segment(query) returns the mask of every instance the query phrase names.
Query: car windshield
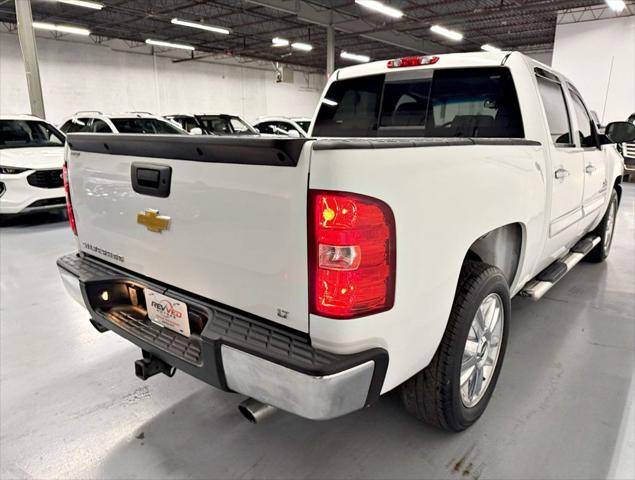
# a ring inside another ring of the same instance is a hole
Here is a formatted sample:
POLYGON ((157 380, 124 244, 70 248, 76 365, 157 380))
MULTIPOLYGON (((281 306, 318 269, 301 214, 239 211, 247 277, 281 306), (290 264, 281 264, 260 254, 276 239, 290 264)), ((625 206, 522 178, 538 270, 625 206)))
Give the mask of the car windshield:
POLYGON ((227 135, 258 134, 255 130, 245 122, 237 116, 221 115, 208 115, 198 117, 204 127, 209 133, 219 135, 227 135))
POLYGON ((65 142, 64 136, 50 125, 42 121, 32 120, 0 120, 0 148, 44 147, 51 146, 63 146, 65 142))
POLYGON ((184 132, 166 121, 153 118, 143 118, 134 117, 130 118, 110 118, 119 133, 124 134, 184 134, 184 132))
POLYGON ((296 121, 297 124, 306 132, 308 132, 310 128, 310 121, 296 121))

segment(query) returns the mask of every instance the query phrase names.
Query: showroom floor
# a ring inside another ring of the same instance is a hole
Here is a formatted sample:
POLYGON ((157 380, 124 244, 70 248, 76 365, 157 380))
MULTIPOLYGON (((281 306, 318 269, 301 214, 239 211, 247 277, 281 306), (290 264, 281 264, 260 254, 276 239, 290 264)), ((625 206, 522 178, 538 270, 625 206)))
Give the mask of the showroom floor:
POLYGON ((514 299, 510 341, 499 383, 485 416, 471 429, 458 435, 441 432, 414 421, 402 410, 396 395, 390 395, 371 408, 339 419, 317 424, 282 412, 260 425, 248 424, 235 410, 241 397, 217 391, 180 372, 172 379, 160 375, 144 383, 134 376, 133 363, 140 355, 137 349, 112 333, 98 334, 88 321, 86 313, 67 296, 57 275, 55 258, 74 249, 74 240, 66 223, 55 216, 37 216, 1 227, 1 478, 45 478, 423 478, 577 478, 632 477, 635 473, 634 458, 635 270, 635 184, 626 185, 611 256, 605 264, 580 264, 539 302, 514 299))

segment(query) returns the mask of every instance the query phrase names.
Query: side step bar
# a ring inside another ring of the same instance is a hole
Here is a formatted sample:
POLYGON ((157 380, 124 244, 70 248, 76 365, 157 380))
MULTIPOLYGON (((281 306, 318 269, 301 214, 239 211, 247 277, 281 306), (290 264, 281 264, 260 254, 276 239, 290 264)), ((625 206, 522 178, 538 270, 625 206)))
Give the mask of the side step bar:
POLYGON ((599 236, 587 236, 581 240, 570 250, 568 254, 553 263, 536 276, 535 279, 527 283, 519 293, 520 296, 537 300, 543 297, 547 292, 594 248, 601 240, 599 236))

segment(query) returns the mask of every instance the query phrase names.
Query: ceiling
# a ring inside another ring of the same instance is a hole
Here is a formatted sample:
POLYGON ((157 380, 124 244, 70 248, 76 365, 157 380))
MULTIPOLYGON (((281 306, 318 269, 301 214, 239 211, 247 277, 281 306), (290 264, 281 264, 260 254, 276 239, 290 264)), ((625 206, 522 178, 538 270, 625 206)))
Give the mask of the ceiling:
MULTIPOLYGON (((331 24, 335 30, 336 66, 350 64, 338 57, 341 50, 367 55, 374 59, 383 59, 415 53, 442 53, 479 50, 482 44, 488 43, 503 49, 544 50, 552 48, 558 10, 597 6, 607 10, 599 0, 383 0, 388 4, 404 11, 404 17, 395 20, 360 7, 351 0, 98 0, 106 6, 101 11, 63 4, 50 0, 32 0, 33 20, 87 27, 92 32, 91 39, 96 42, 116 38, 128 41, 132 47, 148 38, 192 45, 196 48, 195 56, 213 54, 276 61, 324 70, 326 53, 326 25, 331 24), (231 28, 231 35, 223 35, 171 24, 173 17, 231 28), (276 36, 312 44, 312 52, 301 52, 284 47, 272 48, 271 39, 276 36), (464 41, 455 42, 436 35, 429 30, 434 23, 464 33, 464 41)), ((0 0, 0 21, 10 25, 16 22, 14 2, 23 0, 0 0)), ((635 14, 635 6, 630 2, 625 14, 635 14)))

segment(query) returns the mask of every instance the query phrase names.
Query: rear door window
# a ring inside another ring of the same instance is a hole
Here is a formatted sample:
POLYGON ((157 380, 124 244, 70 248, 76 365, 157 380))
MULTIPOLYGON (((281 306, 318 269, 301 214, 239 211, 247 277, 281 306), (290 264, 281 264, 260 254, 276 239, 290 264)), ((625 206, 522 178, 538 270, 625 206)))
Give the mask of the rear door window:
POLYGON ((349 137, 467 137, 520 138, 524 137, 522 118, 514 84, 510 71, 503 67, 472 68, 406 71, 402 70, 387 74, 340 81, 332 84, 320 108, 313 134, 317 136, 349 137))

